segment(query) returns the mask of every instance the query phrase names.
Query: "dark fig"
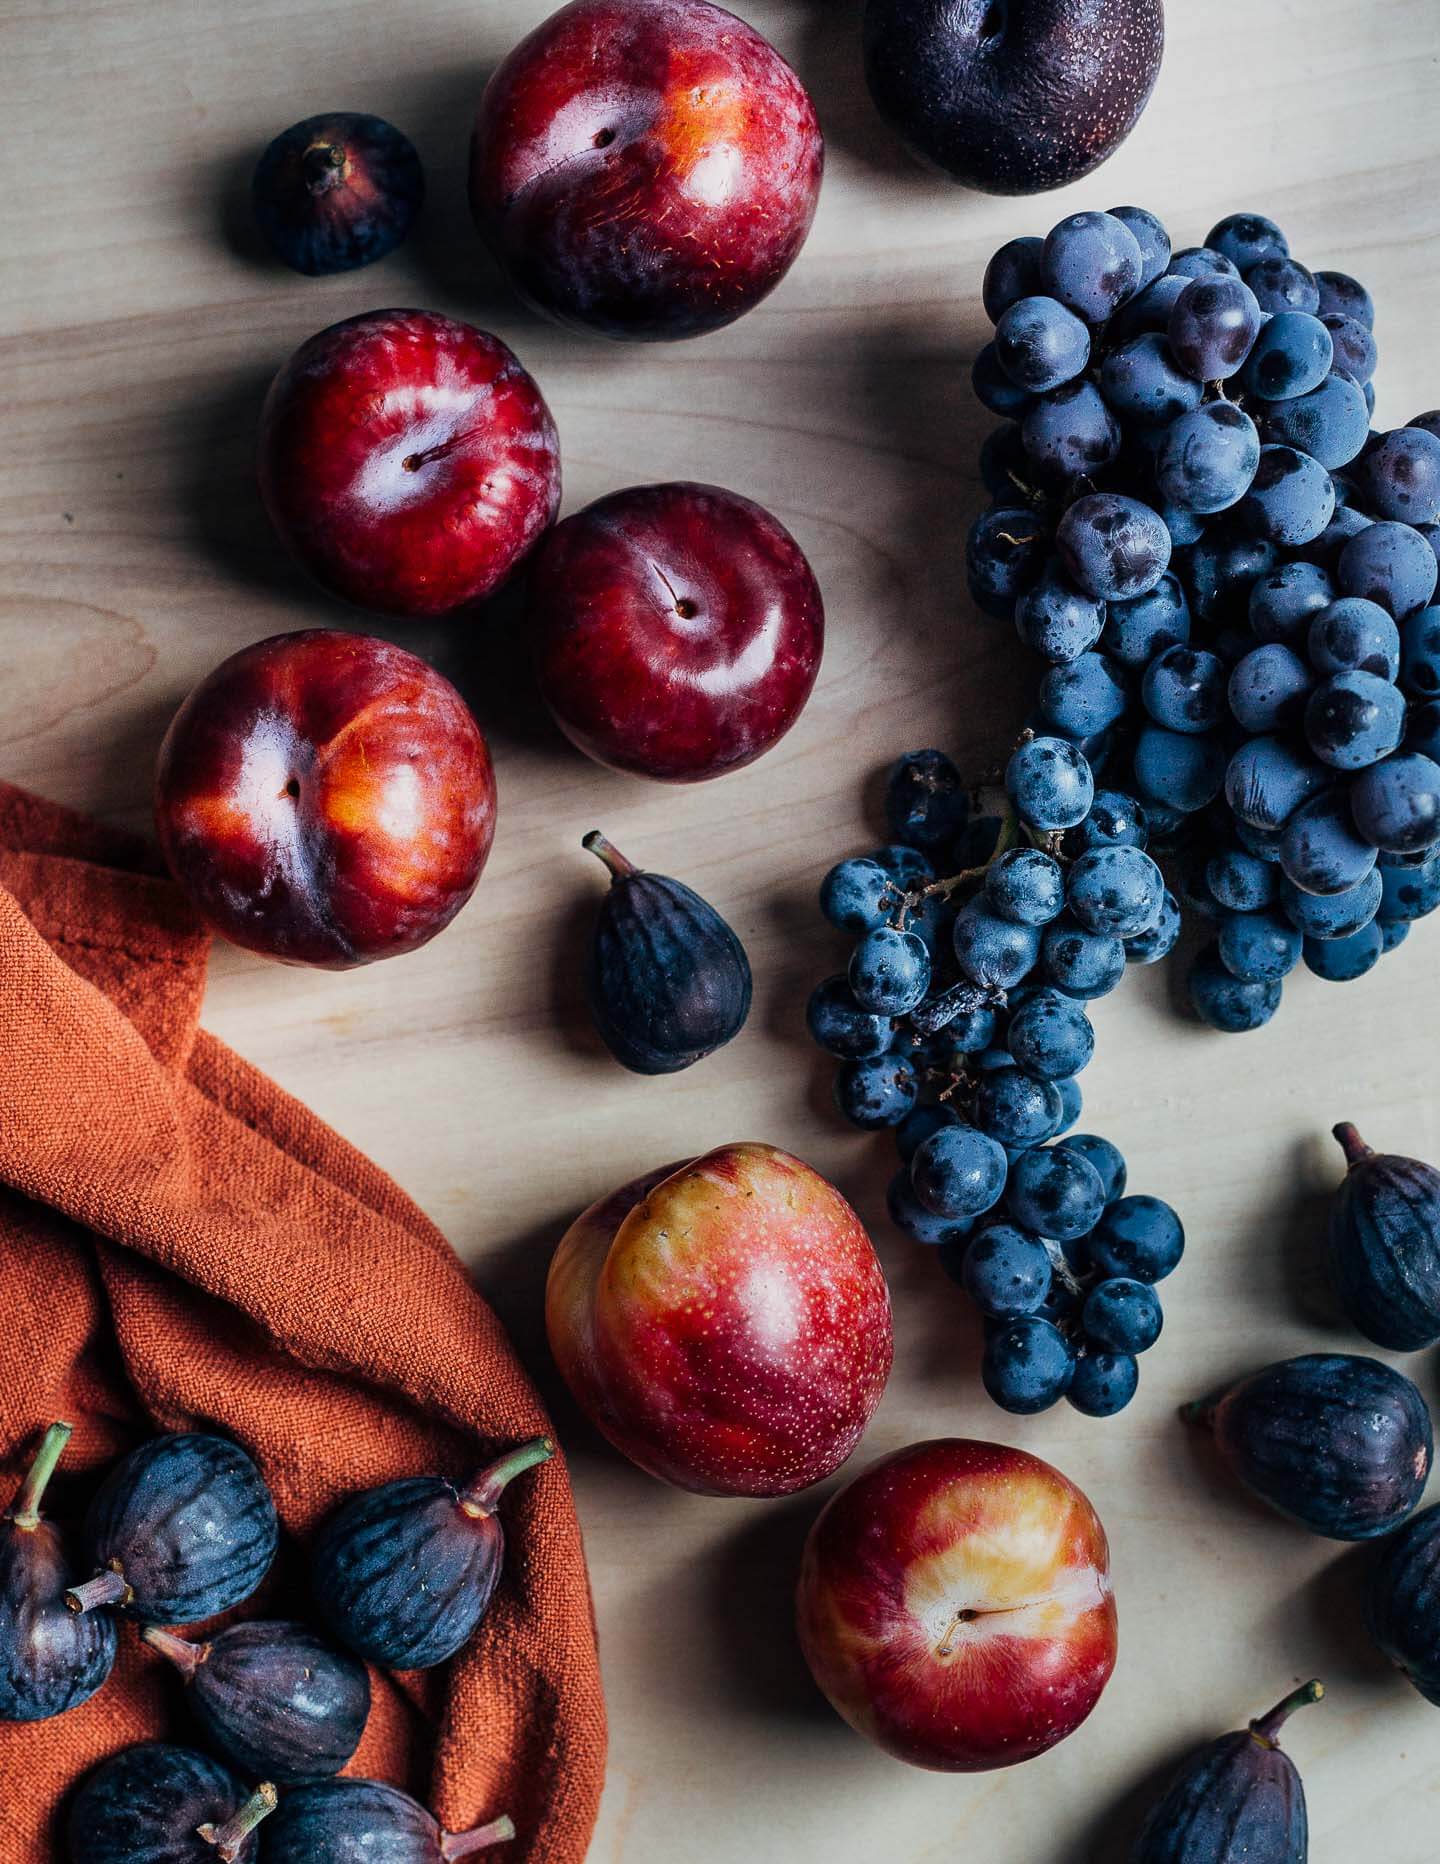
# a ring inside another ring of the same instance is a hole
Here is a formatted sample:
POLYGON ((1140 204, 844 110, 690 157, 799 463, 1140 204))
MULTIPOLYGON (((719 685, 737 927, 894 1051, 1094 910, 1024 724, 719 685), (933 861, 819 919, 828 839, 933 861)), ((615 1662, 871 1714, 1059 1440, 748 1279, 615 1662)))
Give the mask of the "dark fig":
POLYGON ((431 1667, 448 1659, 470 1638, 489 1605, 503 1563, 504 1533, 496 1511, 502 1491, 513 1478, 549 1458, 555 1448, 549 1439, 536 1437, 487 1466, 462 1490, 440 1477, 404 1478, 358 1493, 342 1504, 319 1529, 312 1552, 312 1583, 318 1607, 335 1635, 350 1649, 376 1663, 399 1670, 431 1667))
POLYGON ((338 1774, 358 1747, 370 1709, 370 1684, 364 1664, 330 1645, 302 1624, 254 1621, 233 1625, 199 1644, 154 1627, 146 1627, 143 1638, 179 1670, 191 1712, 210 1744, 247 1775, 289 1785, 338 1774))
POLYGON ((108 1678, 116 1652, 116 1628, 112 1615, 103 1611, 80 1618, 66 1608, 65 1596, 71 1575, 60 1531, 39 1513, 44 1492, 72 1433, 69 1424, 51 1423, 10 1506, 0 1518, 0 1721, 35 1721, 54 1716, 88 1699, 108 1678))
POLYGON ((732 1039, 744 1025, 751 1005, 752 976, 745 950, 728 923, 705 901, 679 881, 639 870, 595 830, 581 844, 600 858, 611 872, 613 882, 601 906, 588 957, 586 987, 592 1018, 607 1047, 622 1066, 647 1076, 686 1069, 732 1039))
POLYGON ((257 1826, 275 1810, 277 1794, 268 1782, 251 1791, 225 1766, 203 1754, 181 1746, 152 1742, 125 1748, 87 1775, 72 1803, 67 1823, 68 1847, 73 1864, 255 1864, 258 1857, 257 1826))
POLYGON ((1371 1637, 1384 1655, 1401 1669, 1423 1697, 1440 1707, 1440 1504, 1421 1511, 1385 1543, 1379 1563, 1370 1578, 1367 1600, 1367 1621, 1371 1637))
POLYGON ((84 1613, 105 1605, 118 1607, 146 1624, 185 1624, 208 1618, 241 1603, 255 1591, 271 1565, 278 1543, 278 1522, 273 1501, 253 1460, 236 1443, 203 1432, 166 1434, 143 1443, 114 1466, 94 1496, 85 1516, 84 1535, 97 1576, 69 1590, 65 1598, 72 1611, 84 1613))
POLYGON ((1419 1390, 1407 1377, 1385 1364, 1364 1356, 1312 1354, 1277 1363, 1235 1384, 1223 1394, 1182 1408, 1182 1417, 1211 1429, 1221 1458, 1250 1493, 1316 1534, 1347 1541, 1373 1538, 1392 1530, 1414 1510, 1424 1489, 1433 1456, 1432 1422, 1419 1390))
POLYGON ((287 1794, 266 1833, 265 1864, 449 1864, 515 1837, 515 1827, 505 1815, 462 1833, 445 1832, 427 1810, 407 1794, 391 1786, 364 1779, 335 1779, 297 1789, 287 1794))
POLYGON ((1340 1301, 1352 1323, 1369 1339, 1390 1350, 1415 1351, 1440 1341, 1440 1171, 1415 1159, 1373 1152, 1350 1123, 1343 1123, 1333 1129, 1350 1167, 1332 1202, 1329 1231, 1330 1258, 1340 1301))
POLYGON ((1323 1685, 1312 1679, 1243 1730, 1222 1735, 1185 1762, 1147 1818, 1132 1854, 1132 1864, 1305 1864, 1308 1854, 1308 1823, 1303 1784, 1292 1760, 1277 1746, 1280 1729, 1293 1711, 1323 1698, 1323 1685))
POLYGON ((263 152, 251 183, 257 226, 279 258, 304 275, 321 276, 352 270, 384 257, 407 237, 423 202, 425 177, 412 142, 384 119, 362 113, 338 112, 309 117, 279 134, 263 152))

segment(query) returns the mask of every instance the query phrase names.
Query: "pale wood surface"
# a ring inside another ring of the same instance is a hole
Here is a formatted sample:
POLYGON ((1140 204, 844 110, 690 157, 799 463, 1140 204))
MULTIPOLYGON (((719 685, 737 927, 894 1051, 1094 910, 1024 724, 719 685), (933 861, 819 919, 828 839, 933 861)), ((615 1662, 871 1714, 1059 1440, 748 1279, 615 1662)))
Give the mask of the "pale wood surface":
MULTIPOLYGON (((179 697, 222 656, 271 631, 348 618, 309 591, 268 537, 249 466, 263 384, 294 343, 335 318, 383 303, 430 303, 498 329, 538 374, 563 434, 568 507, 640 478, 700 477, 732 485, 773 507, 809 551, 827 596, 831 642, 818 694, 789 740, 752 771, 682 793, 592 769, 544 723, 508 622, 402 633, 462 680, 492 738, 502 783, 500 837, 480 894, 451 931, 419 956, 346 976, 308 975, 217 951, 208 1023, 390 1169, 452 1236, 554 1401, 577 1474, 600 1614, 615 1745, 595 1864, 822 1859, 1058 1864, 1113 1855, 1136 1791, 1188 1744, 1261 1710, 1299 1675, 1323 1673, 1333 1694, 1292 1732, 1310 1789, 1316 1858, 1421 1864, 1440 1855, 1440 1718, 1375 1661, 1358 1630, 1353 1559, 1244 1505, 1182 1434, 1173 1406, 1241 1369, 1336 1338, 1311 1301, 1320 1195, 1337 1174, 1325 1131, 1348 1116, 1393 1148, 1440 1157, 1434 926, 1367 980, 1342 991, 1302 976, 1270 1029, 1232 1043, 1177 1018, 1165 978, 1147 973, 1102 1006, 1085 1122, 1124 1145, 1133 1182, 1178 1204, 1191 1239, 1137 1403, 1118 1421, 1005 1419, 977 1389, 978 1327, 963 1298, 882 1217, 889 1148, 841 1130, 799 1023, 805 991, 840 955, 811 908, 822 868, 868 841, 862 790, 899 749, 936 741, 983 765, 1014 735, 1030 678, 1008 630, 970 617, 958 592, 962 531, 980 501, 974 455, 987 422, 967 390, 985 255, 1076 206, 1140 200, 1192 242, 1225 210, 1256 206, 1283 220, 1300 257, 1356 271, 1379 299, 1381 424, 1440 402, 1434 295, 1440 246, 1440 14, 1431 0, 1177 0, 1161 86, 1136 135, 1100 176, 1047 200, 989 201, 921 177, 894 156, 861 92, 849 0, 748 0, 741 8, 793 56, 814 88, 831 141, 826 191, 809 249, 776 297, 733 329, 693 346, 634 351, 586 344, 525 316, 481 262, 461 198, 466 121, 488 65, 546 11, 545 0, 6 0, 0 11, 1 262, 0 775, 138 826, 158 736, 179 697), (897 1371, 864 1453, 944 1432, 990 1435, 1038 1449, 1088 1488, 1112 1536, 1124 1648, 1113 1687, 1084 1731, 1020 1773, 956 1780, 910 1772, 875 1755, 818 1703, 789 1642, 788 1599, 798 1541, 821 1496, 772 1507, 687 1499, 651 1484, 601 1449, 553 1387, 537 1316, 548 1250, 578 1207, 643 1167, 738 1136, 785 1143, 835 1177, 872 1221, 897 1304, 897 1371), (728 1051, 680 1078, 649 1083, 622 1075, 586 1032, 575 986, 578 946, 603 877, 577 842, 597 822, 637 860, 697 884, 743 931, 758 977, 752 1025, 728 1051), (243 182, 258 147, 289 120, 332 106, 377 110, 409 129, 428 164, 433 206, 413 250, 351 278, 306 282, 258 259, 246 233, 243 182)), ((1435 1358, 1411 1366, 1435 1399, 1435 1358)))

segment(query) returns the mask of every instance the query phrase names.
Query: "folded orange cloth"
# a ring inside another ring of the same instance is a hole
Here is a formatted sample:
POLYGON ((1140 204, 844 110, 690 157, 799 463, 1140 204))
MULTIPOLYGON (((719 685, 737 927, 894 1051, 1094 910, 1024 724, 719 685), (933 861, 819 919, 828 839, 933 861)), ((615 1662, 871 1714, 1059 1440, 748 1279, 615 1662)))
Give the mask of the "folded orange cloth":
MULTIPOLYGON (((388 1178, 293 1099, 197 1026, 209 941, 172 884, 150 871, 144 846, 0 784, 0 1454, 11 1485, 44 1423, 64 1417, 77 1429, 53 1492, 59 1513, 90 1484, 74 1481, 157 1428, 217 1428, 241 1441, 260 1462, 290 1536, 304 1534, 346 1492, 411 1472, 467 1476, 497 1448, 548 1430, 546 1416, 504 1333, 440 1233, 388 1178)), ((396 1681, 372 1673, 376 1707, 352 1772, 386 1778, 416 1791, 453 1830, 508 1811, 520 1834, 504 1856, 531 1864, 579 1864, 592 1832, 604 1770, 605 1720, 583 1548, 566 1473, 558 1457, 513 1484, 501 1508, 509 1549, 496 1599, 474 1642, 448 1667, 396 1681)), ((0 1864, 48 1864, 65 1856, 56 1810, 70 1785, 102 1756, 145 1736, 188 1737, 173 1679, 128 1628, 114 1676, 90 1702, 44 1724, 0 1725, 0 1864)), ((304 1568, 287 1536, 275 1578, 245 1612, 305 1616, 304 1568)))

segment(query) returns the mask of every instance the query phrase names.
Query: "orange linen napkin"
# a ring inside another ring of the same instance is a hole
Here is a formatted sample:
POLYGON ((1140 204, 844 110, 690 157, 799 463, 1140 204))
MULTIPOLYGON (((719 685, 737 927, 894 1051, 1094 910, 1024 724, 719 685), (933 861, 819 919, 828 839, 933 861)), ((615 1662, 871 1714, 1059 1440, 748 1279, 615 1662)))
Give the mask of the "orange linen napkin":
MULTIPOLYGON (((550 1429, 541 1405, 501 1327, 439 1232, 389 1179, 297 1102, 197 1026, 209 940, 172 884, 148 871, 144 846, 0 784, 0 1455, 12 1486, 41 1426, 58 1417, 77 1426, 63 1469, 76 1504, 91 1484, 73 1482, 157 1428, 217 1428, 241 1441, 261 1464, 289 1535, 302 1537, 345 1492, 412 1472, 464 1477, 497 1449, 550 1429)), ((501 1507, 510 1546, 496 1599, 476 1639, 450 1666, 396 1683, 377 1674, 371 1724, 351 1770, 409 1786, 454 1830, 508 1811, 520 1834, 502 1855, 525 1864, 579 1864, 593 1829, 604 1769, 605 1721, 582 1539, 560 1458, 517 1480, 501 1507)), ((91 1701, 48 1723, 0 1726, 0 1864, 48 1864, 65 1856, 56 1812, 69 1786, 101 1757, 142 1737, 192 1738, 172 1680, 127 1626, 115 1675, 91 1701)), ((260 1605, 275 1615, 305 1616, 304 1567, 288 1545, 260 1605)))

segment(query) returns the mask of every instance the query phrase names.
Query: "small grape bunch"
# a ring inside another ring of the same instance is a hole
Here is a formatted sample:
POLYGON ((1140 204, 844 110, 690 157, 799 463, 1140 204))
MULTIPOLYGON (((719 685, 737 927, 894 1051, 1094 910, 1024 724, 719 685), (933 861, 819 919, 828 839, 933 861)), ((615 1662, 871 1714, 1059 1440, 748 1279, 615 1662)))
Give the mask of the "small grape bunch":
POLYGON ((891 1218, 913 1241, 936 1248, 941 1267, 970 1292, 988 1318, 983 1380, 995 1401, 1014 1413, 1040 1411, 1064 1396, 1091 1416, 1121 1410, 1137 1388, 1135 1356, 1158 1338, 1161 1312, 1152 1285, 1177 1264, 1184 1239, 1175 1213, 1155 1199, 1124 1199, 1125 1161, 1107 1139, 1069 1133, 1083 1110, 1078 1077, 1094 1054, 1095 1035, 1086 1005, 1114 990, 1130 963, 1154 962, 1174 945, 1180 910, 1146 848, 1146 815, 1133 796, 1097 789, 1086 755, 1069 741, 1026 733, 1003 773, 1003 814, 984 814, 952 761, 936 749, 909 753, 892 768, 885 799, 891 843, 832 868, 821 885, 821 910, 834 927, 855 936, 848 969, 818 984, 807 1007, 811 1037, 840 1063, 834 1090, 841 1115, 863 1130, 894 1128, 901 1164, 887 1194, 891 1218), (936 862, 956 870, 937 879, 936 862))
POLYGON ((1201 245, 1176 252, 1161 221, 1140 207, 1071 214, 1044 237, 1012 239, 991 258, 981 293, 995 329, 972 370, 976 396, 1004 420, 983 446, 981 472, 994 503, 973 525, 966 550, 970 593, 984 613, 1008 619, 1043 664, 1033 728, 1079 747, 1097 771, 1144 804, 1155 848, 1175 856, 1181 898, 1214 929, 1190 970, 1190 999, 1203 1021, 1230 1033, 1259 1028, 1276 1014, 1284 980, 1301 963, 1327 982, 1360 978, 1440 904, 1440 411, 1386 434, 1370 432, 1377 354, 1370 294, 1348 274, 1301 265, 1277 224, 1260 214, 1228 215, 1201 245))

